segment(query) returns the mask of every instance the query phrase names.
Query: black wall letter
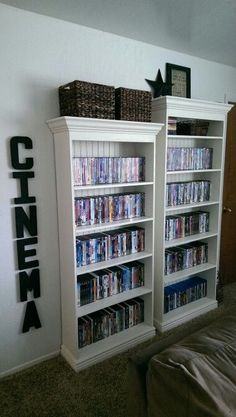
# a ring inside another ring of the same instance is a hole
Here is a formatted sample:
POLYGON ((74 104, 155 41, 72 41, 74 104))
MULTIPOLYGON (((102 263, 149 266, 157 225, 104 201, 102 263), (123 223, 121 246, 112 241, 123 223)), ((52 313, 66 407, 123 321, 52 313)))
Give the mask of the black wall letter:
POLYGON ((26 301, 27 301, 27 292, 33 290, 34 299, 40 297, 40 280, 39 269, 33 269, 30 275, 25 271, 19 273, 20 289, 20 298, 21 302, 26 301))
POLYGON ((31 236, 36 236, 37 234, 37 211, 36 206, 29 206, 29 217, 22 206, 18 207, 15 207, 15 212, 16 232, 16 238, 20 238, 24 237, 24 227, 26 228, 31 236))
POLYGON ((32 149, 33 147, 32 140, 28 137, 27 137, 16 136, 11 138, 10 142, 11 162, 14 169, 18 170, 27 170, 32 169, 33 165, 33 158, 26 158, 24 163, 20 162, 19 159, 19 154, 18 147, 19 143, 20 143, 24 144, 26 149, 32 149))
POLYGON ((26 308, 24 320, 22 331, 24 333, 29 331, 30 327, 40 328, 41 327, 41 323, 39 318, 35 303, 34 301, 30 301, 26 303, 26 308))
MULTIPOLYGON (((36 256, 37 252, 35 248, 31 249, 26 247, 38 244, 37 232, 38 234, 37 221, 37 209, 36 205, 31 205, 26 208, 19 206, 15 208, 16 243, 17 249, 18 266, 19 274, 20 296, 21 303, 28 300, 28 292, 33 292, 34 298, 40 297, 40 282, 39 261, 36 259, 28 259, 36 256), (23 238, 28 234, 33 237, 23 238), (31 272, 24 271, 31 268, 31 272)), ((35 203, 37 198, 29 195, 29 179, 34 178, 34 172, 30 170, 34 167, 34 159, 31 157, 20 157, 20 150, 24 148, 29 150, 33 148, 32 140, 28 137, 24 136, 13 136, 10 141, 10 148, 11 162, 13 169, 18 170, 12 173, 12 177, 19 180, 19 186, 20 190, 19 197, 14 198, 14 204, 19 205, 35 203)), ((31 327, 40 328, 41 324, 34 300, 27 302, 22 330, 23 333, 28 332, 31 327)))
POLYGON ((18 265, 18 269, 21 270, 32 268, 39 266, 39 261, 37 260, 32 260, 27 262, 26 259, 27 257, 31 257, 36 255, 36 249, 31 249, 27 250, 26 251, 25 246, 37 244, 38 240, 37 237, 33 237, 35 238, 29 238, 17 240, 17 245, 18 265))
POLYGON ((21 197, 15 198, 14 201, 15 204, 26 204, 33 203, 37 200, 36 199, 35 197, 29 197, 28 192, 28 179, 34 177, 34 172, 30 171, 31 172, 13 172, 12 176, 15 178, 20 179, 21 197))

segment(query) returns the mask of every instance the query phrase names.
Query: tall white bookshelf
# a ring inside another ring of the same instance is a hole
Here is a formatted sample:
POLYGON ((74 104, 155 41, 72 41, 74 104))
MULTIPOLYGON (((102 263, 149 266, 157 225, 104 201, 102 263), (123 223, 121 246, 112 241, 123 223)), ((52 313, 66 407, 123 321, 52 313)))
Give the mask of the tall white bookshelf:
POLYGON ((231 107, 227 104, 175 97, 165 96, 153 100, 152 111, 152 121, 166 124, 160 133, 158 144, 156 163, 159 171, 164 175, 156 175, 156 199, 155 234, 155 302, 154 321, 155 325, 160 331, 164 331, 217 307, 216 294, 217 272, 218 274, 221 223, 223 178, 227 113, 231 107), (167 170, 167 150, 174 147, 213 148, 213 159, 211 169, 185 170, 171 171, 167 170), (165 267, 165 251, 175 247, 194 242, 203 242, 208 244, 208 262, 189 268, 166 274, 165 267), (187 278, 198 276, 207 280, 207 295, 199 299, 164 313, 164 294, 165 288, 179 282, 184 282, 187 278), (192 213, 199 210, 209 212, 209 230, 204 233, 198 233, 171 240, 166 240, 165 233, 165 224, 167 216, 175 216, 184 213, 192 213), (166 195, 168 183, 185 182, 198 180, 210 181, 210 200, 172 206, 168 206, 166 195), (207 122, 208 126, 207 132, 203 130, 198 134, 187 131, 187 134, 179 134, 180 131, 168 133, 168 123, 174 119, 179 123, 187 123, 188 126, 196 121, 207 122))
POLYGON ((159 123, 147 123, 68 117, 61 117, 48 121, 48 125, 54 137, 59 233, 60 261, 62 324, 62 343, 61 350, 62 354, 72 367, 77 371, 120 352, 155 335, 155 328, 153 324, 154 299, 153 295, 154 287, 154 232, 155 196, 156 189, 155 184, 156 142, 157 136, 163 125, 159 123), (143 251, 100 262, 78 267, 76 260, 76 237, 136 225, 145 229, 145 250, 143 251), (81 197, 128 192, 139 191, 145 193, 145 216, 99 224, 80 226, 75 226, 74 197, 81 197), (145 157, 145 181, 110 184, 83 185, 79 186, 73 184, 73 157, 115 157, 113 156, 130 157, 145 157), (77 279, 80 275, 119 265, 124 265, 131 261, 141 261, 144 265, 144 285, 82 306, 78 306, 77 291, 77 279), (144 299, 144 322, 81 348, 78 345, 78 318, 82 317, 131 299, 138 297, 144 299))

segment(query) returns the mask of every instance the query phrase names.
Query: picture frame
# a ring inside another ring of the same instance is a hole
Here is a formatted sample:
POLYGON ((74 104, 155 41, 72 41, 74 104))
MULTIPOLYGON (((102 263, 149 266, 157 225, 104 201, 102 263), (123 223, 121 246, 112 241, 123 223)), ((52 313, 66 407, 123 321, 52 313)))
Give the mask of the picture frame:
POLYGON ((190 68, 177 65, 176 64, 166 63, 166 82, 170 87, 169 86, 170 95, 172 96, 176 96, 188 98, 191 98, 191 70, 190 68))

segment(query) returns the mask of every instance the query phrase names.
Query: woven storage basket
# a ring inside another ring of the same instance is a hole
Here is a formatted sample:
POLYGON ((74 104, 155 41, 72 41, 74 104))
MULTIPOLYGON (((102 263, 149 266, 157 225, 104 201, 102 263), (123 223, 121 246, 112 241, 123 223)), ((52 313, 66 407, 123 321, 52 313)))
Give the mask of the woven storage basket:
POLYGON ((139 90, 124 88, 120 87, 115 90, 115 96, 116 102, 115 109, 116 119, 125 120, 145 122, 151 122, 151 99, 152 97, 150 92, 139 90))
POLYGON ((115 119, 115 88, 112 86, 103 85, 76 80, 65 85, 59 87, 60 116, 71 116, 106 119, 115 119))

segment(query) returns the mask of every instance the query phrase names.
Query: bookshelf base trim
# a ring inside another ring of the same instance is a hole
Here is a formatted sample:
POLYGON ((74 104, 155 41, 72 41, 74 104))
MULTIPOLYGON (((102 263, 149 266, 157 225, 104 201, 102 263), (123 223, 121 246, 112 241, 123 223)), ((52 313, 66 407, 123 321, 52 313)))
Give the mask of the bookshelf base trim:
POLYGON ((184 310, 180 307, 181 312, 178 312, 178 309, 172 311, 171 313, 175 312, 177 314, 176 315, 169 319, 164 317, 163 321, 159 321, 155 319, 154 320, 154 324, 157 329, 161 332, 164 332, 184 323, 192 319, 208 312, 215 309, 219 306, 218 305, 217 301, 212 299, 207 298, 207 299, 204 298, 202 302, 198 303, 194 309, 188 311, 184 310))
MULTIPOLYGON (((138 330, 136 325, 128 332, 133 334, 126 341, 117 339, 117 343, 107 343, 107 348, 100 349, 100 352, 98 348, 96 353, 92 352, 86 355, 82 352, 84 348, 78 351, 78 358, 75 357, 68 349, 65 345, 61 345, 61 354, 64 358, 76 372, 89 367, 95 364, 125 351, 134 346, 151 338, 155 336, 156 332, 155 327, 147 325, 143 323, 137 326, 140 328, 138 330)), ((95 346, 99 344, 98 342, 94 344, 95 346)), ((110 337, 113 338, 113 336, 110 337)))

